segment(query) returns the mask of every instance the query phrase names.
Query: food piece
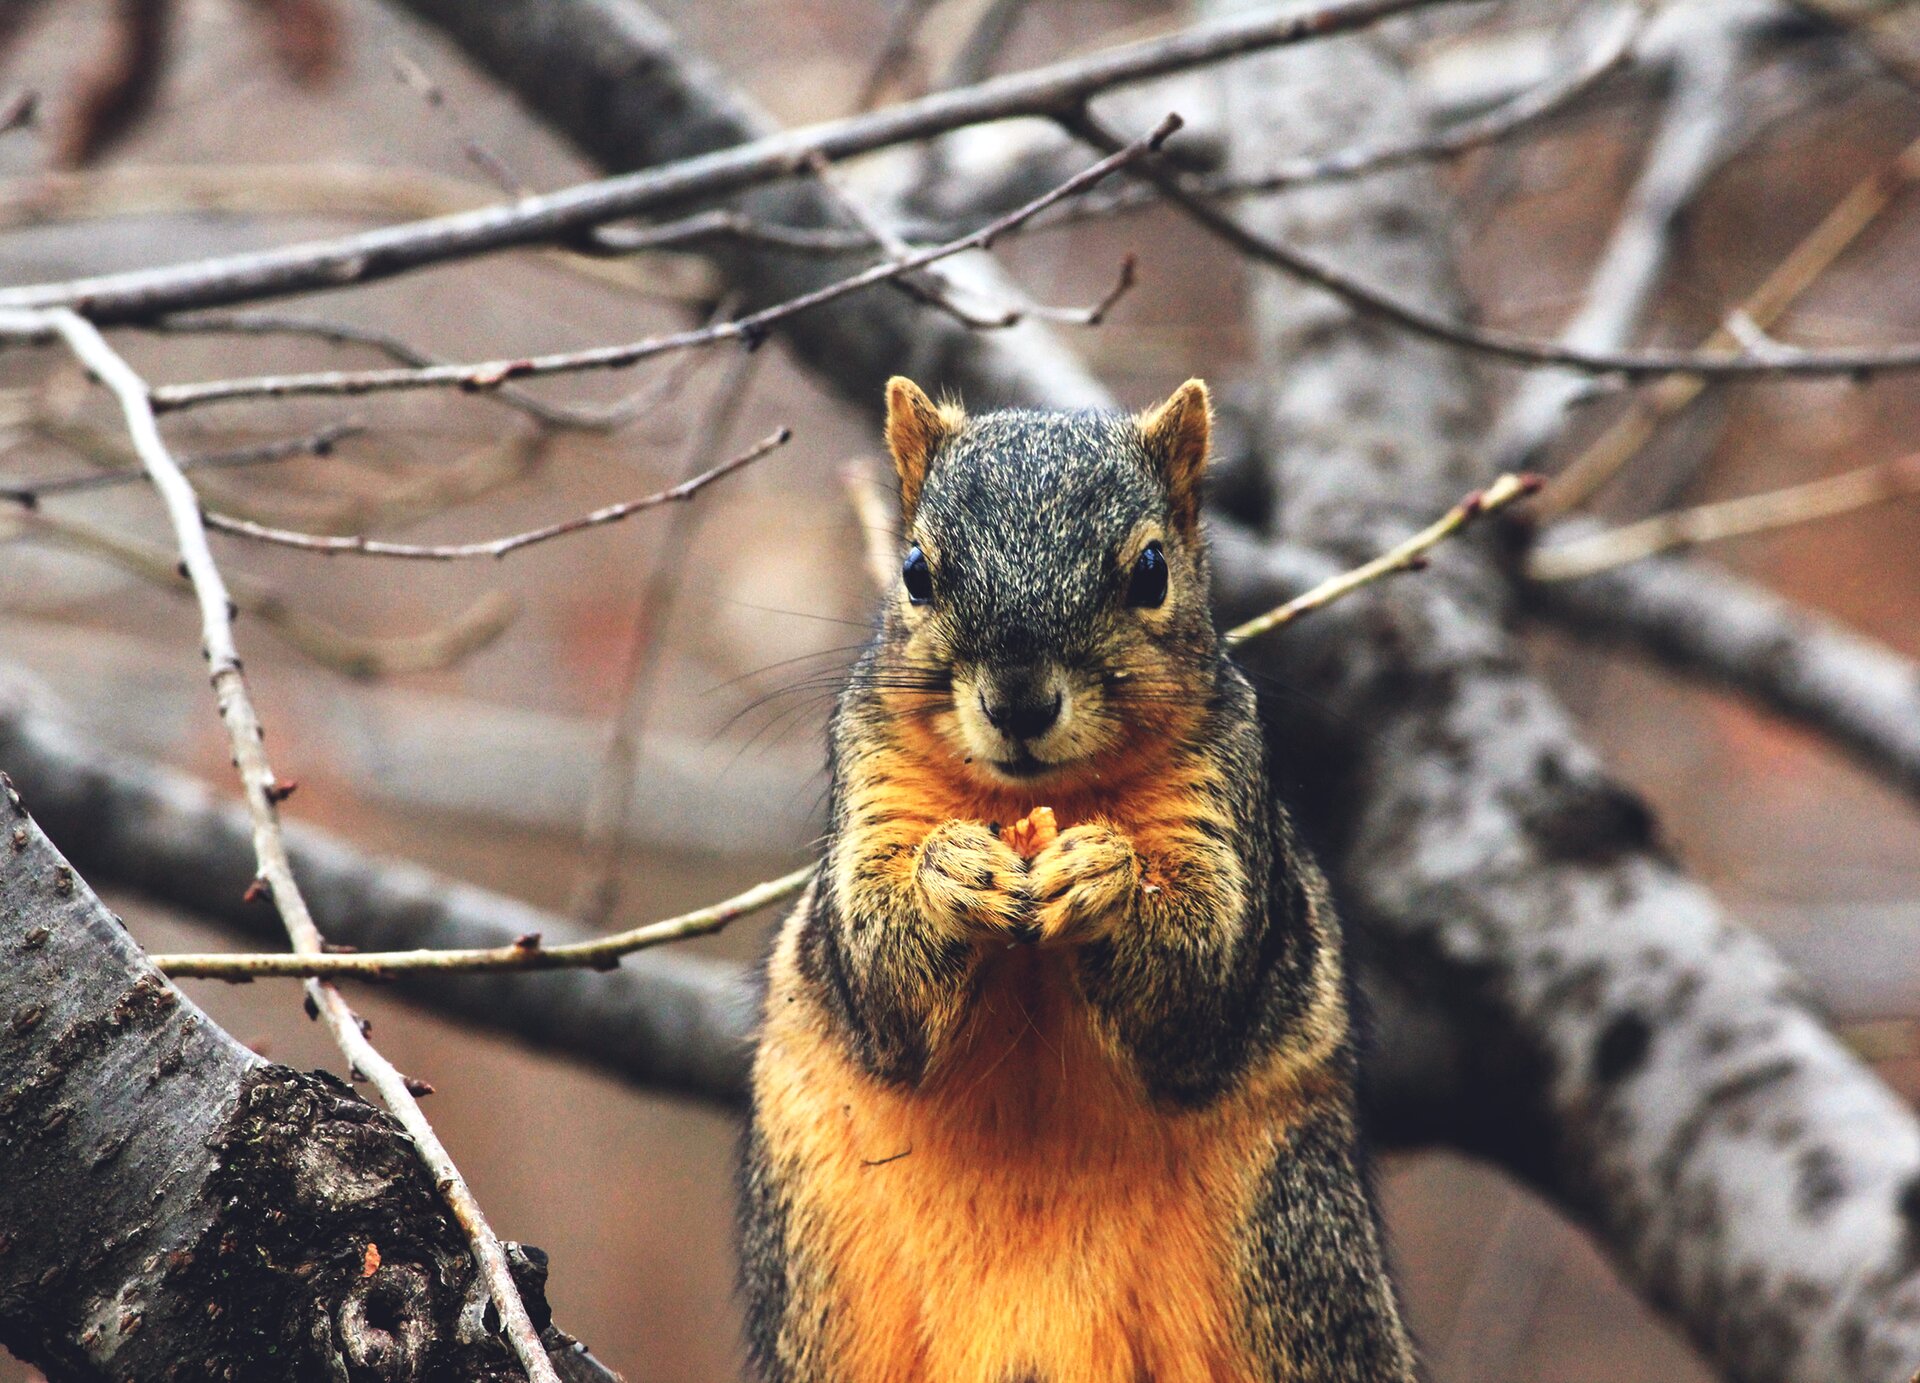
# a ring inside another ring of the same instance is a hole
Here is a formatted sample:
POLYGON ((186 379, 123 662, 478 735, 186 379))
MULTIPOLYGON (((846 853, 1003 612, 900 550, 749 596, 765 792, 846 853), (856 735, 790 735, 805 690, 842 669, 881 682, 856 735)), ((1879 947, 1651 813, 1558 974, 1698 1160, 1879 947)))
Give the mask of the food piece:
POLYGON ((1002 830, 1001 837, 1007 845, 1025 858, 1031 859, 1057 838, 1059 832, 1054 810, 1047 806, 1036 806, 1024 817, 1002 830))

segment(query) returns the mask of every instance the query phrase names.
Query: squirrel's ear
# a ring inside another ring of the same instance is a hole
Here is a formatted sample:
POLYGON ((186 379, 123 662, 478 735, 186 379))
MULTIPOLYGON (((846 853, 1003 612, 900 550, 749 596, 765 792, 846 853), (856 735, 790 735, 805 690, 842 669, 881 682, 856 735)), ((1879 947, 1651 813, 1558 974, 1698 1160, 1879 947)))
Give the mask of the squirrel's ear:
POLYGON ((894 376, 887 383, 886 440, 899 477, 902 512, 911 519, 932 457, 939 446, 965 424, 964 411, 952 404, 936 405, 914 382, 902 376, 894 376))
POLYGON ((1201 479, 1208 459, 1211 427, 1210 394, 1203 380, 1189 378, 1169 399, 1140 415, 1138 421, 1143 443, 1168 489, 1175 525, 1189 537, 1197 530, 1201 479))

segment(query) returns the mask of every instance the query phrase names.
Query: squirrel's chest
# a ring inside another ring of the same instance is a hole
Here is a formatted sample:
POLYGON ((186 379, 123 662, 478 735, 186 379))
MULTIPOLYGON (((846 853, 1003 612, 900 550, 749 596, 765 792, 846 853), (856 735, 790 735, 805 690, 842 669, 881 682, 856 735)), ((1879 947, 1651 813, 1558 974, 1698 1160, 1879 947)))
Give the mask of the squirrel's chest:
POLYGON ((835 1338, 831 1347, 846 1379, 1037 1380, 1049 1383, 1230 1380, 1242 1377, 1239 1242, 1274 1133, 1246 1111, 1170 1112, 1154 1108, 1105 1051, 1058 958, 1023 950, 988 971, 952 1057, 916 1092, 877 1085, 805 1026, 771 1022, 758 1079, 783 1087, 763 1130, 788 1191, 835 1338))

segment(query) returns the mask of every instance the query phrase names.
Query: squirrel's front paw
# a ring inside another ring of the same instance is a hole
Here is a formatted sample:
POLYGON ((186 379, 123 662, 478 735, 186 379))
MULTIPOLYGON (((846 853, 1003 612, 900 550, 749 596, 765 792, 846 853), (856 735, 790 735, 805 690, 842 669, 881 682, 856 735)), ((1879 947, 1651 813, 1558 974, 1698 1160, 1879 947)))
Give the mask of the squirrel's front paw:
POLYGON ((1145 868, 1129 837, 1107 826, 1095 823, 1070 828, 1037 855, 1030 865, 1029 886, 1034 897, 1041 944, 1067 944, 1087 940, 1124 915, 1139 893, 1145 868))
POLYGON ((934 829, 919 846, 912 884, 918 905, 929 921, 958 935, 997 935, 1026 941, 1034 936, 1032 896, 1028 887, 1026 861, 982 822, 950 819, 934 829))

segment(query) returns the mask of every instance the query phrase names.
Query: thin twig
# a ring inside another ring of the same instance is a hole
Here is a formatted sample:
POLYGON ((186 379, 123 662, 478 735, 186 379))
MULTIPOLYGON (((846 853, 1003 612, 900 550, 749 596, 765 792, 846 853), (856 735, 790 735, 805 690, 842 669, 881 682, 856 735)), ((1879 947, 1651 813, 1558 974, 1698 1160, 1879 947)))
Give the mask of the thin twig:
MULTIPOLYGON (((347 632, 304 613, 284 592, 242 572, 229 579, 230 592, 238 611, 265 624, 306 657, 351 678, 366 680, 445 670, 490 645, 512 624, 520 611, 516 600, 500 591, 489 591, 446 623, 409 635, 374 637, 347 632)), ((46 540, 106 561, 168 593, 189 597, 193 594, 174 552, 128 538, 62 514, 23 509, 0 515, 0 541, 13 536, 46 540)))
POLYGON ((856 99, 855 111, 865 111, 874 107, 890 81, 906 70, 915 54, 919 32, 926 19, 940 0, 895 0, 876 55, 856 99))
MULTIPOLYGON (((849 195, 830 164, 816 153, 809 156, 808 165, 817 182, 833 202, 890 261, 897 264, 911 257, 916 251, 897 232, 867 206, 863 199, 849 195)), ((904 274, 892 280, 892 285, 928 306, 945 313, 967 328, 979 330, 1003 329, 1018 324, 1022 315, 1018 310, 1005 306, 989 315, 977 313, 957 300, 955 285, 936 270, 920 275, 904 274)))
MULTIPOLYGON (((1738 307, 1735 313, 1762 329, 1771 328, 1787 310, 1884 211, 1901 192, 1920 180, 1920 140, 1915 141, 1890 163, 1861 179, 1793 249, 1738 307)), ((1536 506, 1541 521, 1557 519, 1585 503, 1628 463, 1650 439, 1660 424, 1688 407, 1708 386, 1703 378, 1681 374, 1665 378, 1634 400, 1629 408, 1571 462, 1551 477, 1536 506)), ((1735 347, 1738 339, 1731 325, 1722 325, 1704 342, 1704 349, 1719 350, 1735 347)))
MULTIPOLYGON (((581 863, 568 912, 587 926, 604 926, 618 899, 620 850, 630 815, 639 749, 655 699, 648 690, 665 656, 665 631, 683 581, 682 563, 707 506, 688 505, 674 513, 649 549, 623 661, 619 695, 601 762, 591 784, 581 843, 581 863)), ((681 471, 691 480, 702 458, 720 447, 747 396, 760 354, 735 355, 710 395, 702 417, 688 435, 681 471)))
POLYGON ((1103 91, 1260 51, 1362 29, 1393 17, 1456 0, 1329 0, 1319 5, 1228 18, 851 117, 787 131, 694 158, 513 202, 300 245, 150 269, 0 290, 0 307, 76 306, 102 324, 148 319, 174 312, 371 282, 433 264, 514 247, 568 241, 603 223, 723 195, 791 175, 814 150, 834 162, 989 121, 1069 112, 1103 91))
MULTIPOLYGON (((1633 2, 1615 9, 1597 40, 1565 69, 1480 115, 1461 120, 1423 138, 1391 143, 1352 146, 1324 156, 1301 156, 1261 173, 1196 177, 1192 190, 1210 197, 1241 197, 1270 194, 1312 184, 1349 180, 1414 163, 1445 160, 1507 138, 1534 125, 1576 101, 1625 64, 1647 22, 1646 6, 1633 2)), ((1147 201, 1156 200, 1151 189, 1141 189, 1147 201)))
POLYGON ((499 190, 512 197, 531 195, 531 189, 513 173, 504 160, 466 133, 461 117, 448 98, 443 87, 430 76, 420 64, 403 51, 395 49, 389 55, 396 78, 416 94, 430 108, 440 112, 460 142, 465 155, 499 190))
MULTIPOLYGON (((974 330, 997 330, 1015 326, 1030 316, 1072 326, 1098 327, 1119 300, 1129 293, 1136 282, 1136 256, 1130 252, 1124 255, 1115 283, 1099 301, 1084 307, 1057 307, 1028 301, 999 308, 990 315, 973 311, 958 300, 959 289, 944 275, 930 272, 923 277, 904 275, 892 281, 894 286, 974 330)), ((816 155, 809 161, 818 181, 847 216, 896 264, 918 252, 861 200, 846 193, 828 164, 816 155)))
MULTIPOLYGON (((340 441, 362 434, 366 430, 357 424, 331 424, 303 437, 289 438, 179 458, 181 470, 191 472, 249 467, 301 456, 327 456, 340 441)), ((112 487, 146 480, 144 470, 138 469, 93 471, 46 478, 15 486, 0 486, 0 498, 31 506, 49 496, 112 487)))
MULTIPOLYGON (((249 810, 260 882, 281 916, 296 952, 320 954, 325 945, 293 874, 277 809, 287 790, 275 774, 266 755, 263 730, 248 689, 233 635, 231 597, 211 552, 194 490, 163 442, 145 382, 108 343, 93 324, 67 308, 46 312, 0 312, 0 332, 11 335, 57 334, 117 399, 136 449, 164 503, 201 611, 203 652, 249 810)), ((462 1226, 511 1345, 533 1383, 560 1383, 512 1277, 503 1248, 400 1072, 369 1043, 360 1021, 334 986, 315 978, 307 981, 307 996, 352 1067, 365 1075, 409 1135, 455 1220, 462 1226)))
POLYGON ((537 470, 551 444, 551 431, 537 427, 507 431, 505 435, 465 450, 447 462, 419 468, 373 495, 360 492, 294 495, 280 490, 229 493, 218 500, 221 517, 333 536, 351 535, 436 517, 485 496, 537 470))
MULTIPOLYGON (((1693 374, 1719 379, 1849 377, 1865 379, 1879 373, 1920 369, 1920 344, 1816 352, 1792 347, 1759 355, 1731 351, 1637 350, 1588 350, 1495 328, 1484 328, 1396 297, 1316 255, 1258 233, 1217 208, 1189 186, 1183 175, 1162 160, 1143 159, 1133 168, 1197 224, 1240 253, 1329 292, 1352 308, 1418 336, 1525 367, 1556 366, 1632 380, 1670 374, 1693 374)), ((1064 127, 1097 149, 1121 148, 1119 137, 1083 110, 1058 117, 1064 127)))
POLYGON ((329 555, 350 554, 414 560, 442 561, 505 557, 509 553, 558 537, 623 520, 635 514, 670 503, 689 500, 702 489, 756 461, 789 441, 792 431, 783 427, 735 457, 672 487, 633 500, 602 507, 587 514, 493 540, 456 544, 410 544, 370 538, 361 535, 331 536, 277 528, 213 512, 204 513, 205 526, 227 534, 329 555))
POLYGON ((405 972, 521 972, 571 968, 615 969, 623 957, 647 948, 717 932, 736 920, 799 894, 812 877, 817 866, 811 865, 756 885, 730 898, 697 910, 589 941, 545 948, 536 933, 510 945, 488 948, 306 954, 270 953, 221 953, 154 955, 149 959, 165 973, 174 978, 200 977, 237 981, 273 977, 358 977, 377 980, 405 972))
MULTIPOLYGON (((334 344, 368 347, 409 368, 424 368, 444 363, 392 333, 329 319, 255 312, 207 312, 177 315, 141 325, 144 329, 165 333, 306 336, 334 344)), ((552 403, 514 385, 502 385, 492 396, 545 424, 562 429, 601 432, 617 430, 656 404, 665 394, 657 380, 626 399, 605 408, 584 408, 552 403)))
POLYGON ((1422 569, 1426 562, 1425 554, 1475 521, 1538 491, 1542 482, 1536 475, 1501 475, 1485 489, 1466 496, 1437 522, 1368 562, 1321 583, 1284 604, 1226 631, 1222 639, 1229 647, 1245 643, 1382 578, 1399 572, 1422 569))
POLYGON ((1665 552, 1817 520, 1920 493, 1920 452, 1799 485, 1657 515, 1637 522, 1536 547, 1527 558, 1524 572, 1528 580, 1546 582, 1574 579, 1665 552))
POLYGON ((1150 134, 1130 142, 1121 142, 1112 153, 1028 203, 978 229, 949 242, 876 264, 834 283, 736 319, 621 344, 558 354, 409 369, 293 374, 155 387, 152 392, 154 406, 163 411, 240 398, 274 398, 298 395, 360 395, 373 391, 449 387, 478 391, 496 388, 511 380, 535 375, 625 367, 658 355, 732 341, 755 347, 765 340, 774 325, 797 314, 877 284, 884 283, 968 251, 988 249, 1001 236, 1155 150, 1182 125, 1179 116, 1170 114, 1150 134))
MULTIPOLYGON (((1667 268, 1682 215, 1718 167, 1729 132, 1736 126, 1742 105, 1737 92, 1749 44, 1750 16, 1738 6, 1701 6, 1676 19, 1674 72, 1665 110, 1649 144, 1641 171, 1619 210, 1607 243, 1589 278, 1584 300, 1557 338, 1563 345, 1584 350, 1609 350, 1627 347, 1650 306, 1667 268)), ((1541 371, 1522 379, 1489 431, 1487 463, 1490 469, 1511 470, 1532 466, 1560 433, 1568 411, 1591 387, 1591 380, 1577 372, 1541 371)))
MULTIPOLYGON (((372 218, 384 223, 409 222, 460 214, 496 204, 498 193, 482 184, 419 169, 345 164, 231 164, 203 165, 111 166, 77 171, 48 171, 0 181, 0 229, 117 217, 224 214, 372 218)), ((536 257, 570 274, 613 285, 644 299, 683 306, 712 297, 704 283, 690 290, 656 268, 595 253, 591 245, 573 243, 567 248, 540 248, 536 257)), ((172 311, 219 305, 186 302, 172 311)), ((152 320, 148 315, 132 314, 125 325, 152 320)))

